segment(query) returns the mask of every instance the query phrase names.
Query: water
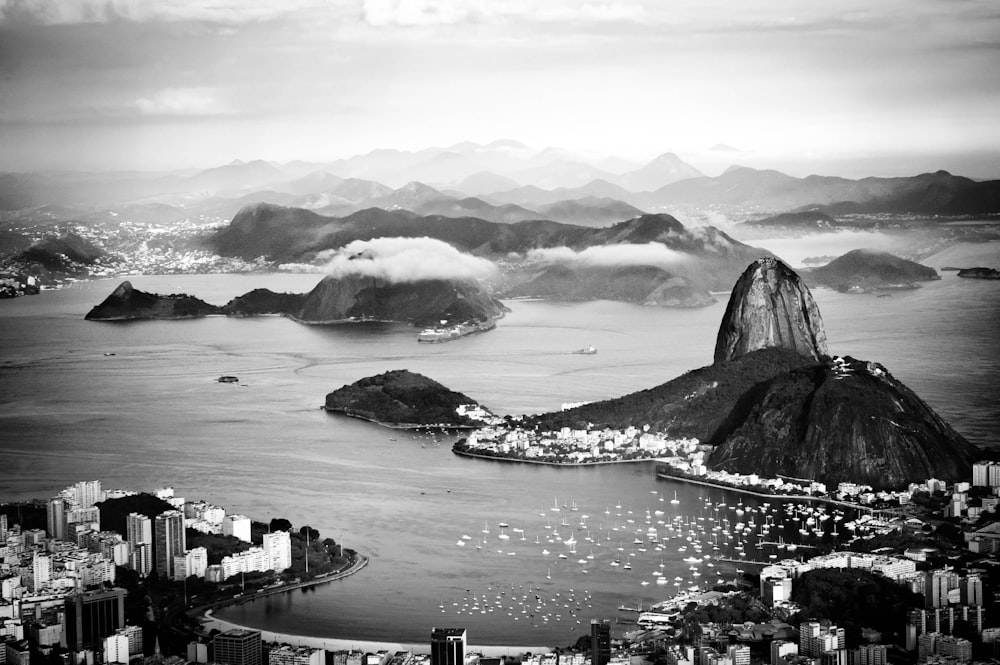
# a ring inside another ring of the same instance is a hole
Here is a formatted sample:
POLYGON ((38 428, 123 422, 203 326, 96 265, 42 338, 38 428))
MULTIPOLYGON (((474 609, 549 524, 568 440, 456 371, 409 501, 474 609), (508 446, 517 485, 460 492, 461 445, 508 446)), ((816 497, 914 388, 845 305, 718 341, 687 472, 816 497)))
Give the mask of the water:
MULTIPOLYGON (((308 327, 280 318, 95 323, 81 318, 117 284, 107 281, 0 304, 0 496, 10 499, 44 497, 79 479, 101 478, 106 486, 148 490, 171 484, 180 496, 207 499, 262 520, 280 516, 314 528, 372 557, 371 567, 348 580, 227 610, 228 618, 285 632, 423 642, 434 623, 468 626, 473 643, 561 645, 574 641, 592 617, 613 617, 619 604, 648 603, 671 593, 674 586, 642 585, 663 558, 667 575, 693 579, 678 551, 637 553, 631 572, 610 566, 618 548, 613 539, 594 549, 595 563, 585 576, 576 561, 588 551, 578 531, 577 557, 559 560, 553 543, 542 556, 533 536, 546 534, 546 520, 586 514, 629 549, 635 527, 647 528, 645 511, 664 511, 652 521, 697 516, 705 490, 656 480, 649 464, 570 469, 496 463, 453 456, 449 439, 438 441, 326 414, 319 408, 327 391, 369 375, 400 367, 421 372, 504 413, 542 412, 570 402, 608 398, 657 384, 710 361, 725 302, 693 311, 649 309, 616 303, 561 304, 517 301, 495 331, 440 345, 417 345, 415 329, 399 325, 308 327), (471 594, 511 595, 528 584, 551 604, 573 592, 573 611, 535 627, 496 611, 475 616, 447 612, 471 594), (499 520, 525 530, 527 541, 496 539, 499 520), (490 524, 490 548, 474 549, 485 523, 490 524), (238 375, 242 385, 218 384, 221 374, 238 375), (569 351, 591 344, 597 355, 574 355, 569 351), (681 503, 668 503, 676 488, 681 503)), ((833 352, 881 362, 977 445, 995 445, 1000 426, 999 284, 945 275, 941 281, 882 299, 816 290, 833 352)), ((165 293, 188 291, 216 304, 258 286, 304 292, 317 280, 308 275, 134 277, 136 288, 165 293)), ((930 265, 1000 265, 998 245, 966 245, 929 258, 930 265)), ((732 578, 734 566, 719 563, 723 578, 732 578)))

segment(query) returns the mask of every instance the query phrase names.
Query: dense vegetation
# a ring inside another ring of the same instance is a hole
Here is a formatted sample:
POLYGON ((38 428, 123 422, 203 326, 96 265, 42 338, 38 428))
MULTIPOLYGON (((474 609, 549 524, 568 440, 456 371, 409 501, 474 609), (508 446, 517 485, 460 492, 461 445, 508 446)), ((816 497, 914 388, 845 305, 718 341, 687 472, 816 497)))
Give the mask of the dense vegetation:
POLYGON ((617 429, 648 424, 652 431, 662 432, 675 437, 694 437, 704 442, 712 442, 739 399, 754 386, 790 370, 811 363, 808 359, 786 349, 768 348, 747 354, 735 360, 696 369, 666 383, 618 398, 591 403, 572 409, 532 417, 525 424, 526 428, 536 426, 544 430, 554 430, 564 427, 583 428, 589 425, 617 429))
POLYGON ((95 505, 100 509, 102 530, 115 531, 125 537, 127 533, 127 516, 132 512, 148 516, 152 521, 157 516, 163 513, 175 509, 172 505, 154 495, 146 493, 140 493, 134 495, 113 499, 109 499, 95 505))
POLYGON ((883 633, 883 642, 890 643, 898 639, 903 628, 901 619, 909 609, 923 606, 923 598, 890 579, 860 569, 821 569, 805 573, 797 579, 792 591, 792 600, 803 607, 794 621, 829 620, 844 629, 848 648, 856 648, 861 642, 861 628, 873 628, 883 633))
POLYGON ((328 411, 342 413, 389 424, 472 426, 474 421, 457 413, 456 408, 462 404, 474 404, 474 400, 463 394, 450 390, 439 383, 422 375, 405 370, 396 370, 365 378, 330 393, 326 397, 325 407, 328 411))

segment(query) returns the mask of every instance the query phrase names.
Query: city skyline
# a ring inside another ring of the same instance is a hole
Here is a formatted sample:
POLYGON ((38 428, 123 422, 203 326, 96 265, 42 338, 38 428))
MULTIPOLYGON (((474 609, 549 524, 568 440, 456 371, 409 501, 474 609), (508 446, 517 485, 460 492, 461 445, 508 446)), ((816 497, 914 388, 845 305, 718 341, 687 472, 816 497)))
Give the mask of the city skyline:
POLYGON ((769 0, 750 9, 724 0, 691 7, 642 1, 489 3, 452 0, 368 0, 364 2, 73 2, 8 0, 0 5, 0 69, 6 93, 0 101, 0 138, 6 147, 0 171, 45 169, 148 170, 209 167, 236 159, 329 160, 384 147, 406 149, 509 138, 540 147, 554 145, 641 161, 671 149, 712 175, 731 163, 844 176, 909 174, 941 168, 972 177, 995 177, 1000 169, 1000 140, 992 126, 1000 111, 997 29, 1000 14, 987 2, 946 3, 937 1, 827 6, 769 0))

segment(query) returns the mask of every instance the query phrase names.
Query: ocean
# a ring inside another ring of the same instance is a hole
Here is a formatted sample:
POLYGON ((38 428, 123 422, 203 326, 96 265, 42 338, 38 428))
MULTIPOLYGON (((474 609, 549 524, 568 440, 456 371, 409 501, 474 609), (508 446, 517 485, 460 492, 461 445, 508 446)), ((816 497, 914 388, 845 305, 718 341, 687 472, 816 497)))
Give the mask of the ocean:
MULTIPOLYGON (((180 497, 205 499, 262 521, 281 516, 372 557, 369 568, 347 580, 226 609, 222 617, 283 632, 363 639, 425 642, 432 625, 465 625, 472 643, 567 645, 589 630, 589 619, 620 616, 618 606, 653 602, 691 584, 732 578, 738 565, 719 561, 695 577, 681 538, 660 552, 636 532, 728 518, 735 525, 738 496, 657 480, 651 463, 566 469, 459 458, 450 452, 451 436, 417 435, 325 413, 320 407, 327 392, 365 376, 401 367, 425 374, 503 414, 545 412, 567 403, 609 398, 655 385, 710 362, 726 298, 697 310, 656 309, 611 302, 565 303, 516 301, 494 331, 439 345, 417 345, 415 328, 393 324, 307 326, 277 317, 107 323, 82 320, 121 280, 103 280, 0 304, 0 500, 48 497, 79 479, 101 479, 105 486, 147 490, 171 485, 180 497), (538 610, 528 617, 512 599, 530 593, 538 610), (547 534, 576 535, 576 553, 547 534), (570 353, 589 344, 597 348, 595 356, 570 353), (239 385, 216 382, 223 374, 239 376, 239 385), (660 570, 673 582, 655 584, 660 570), (631 561, 631 571, 610 563, 631 561)), ((1000 422, 1000 283, 959 279, 950 271, 939 281, 883 298, 814 289, 833 354, 879 361, 977 445, 996 446, 1000 422)), ((256 287, 305 292, 319 280, 316 274, 133 276, 135 288, 162 293, 187 292, 217 304, 256 287)), ((930 265, 1000 265, 1000 243, 957 245, 924 261, 930 265)))

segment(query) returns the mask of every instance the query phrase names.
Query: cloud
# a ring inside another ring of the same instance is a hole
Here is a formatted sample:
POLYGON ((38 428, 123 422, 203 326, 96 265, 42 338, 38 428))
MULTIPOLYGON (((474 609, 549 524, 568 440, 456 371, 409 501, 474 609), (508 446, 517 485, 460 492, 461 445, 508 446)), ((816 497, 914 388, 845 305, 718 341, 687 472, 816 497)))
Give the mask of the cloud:
POLYGON ((370 26, 412 26, 445 25, 463 23, 490 23, 517 20, 532 22, 597 22, 634 21, 642 18, 645 13, 642 6, 633 2, 589 2, 581 4, 571 0, 510 0, 502 3, 491 0, 363 0, 363 18, 370 26))
POLYGON ((530 250, 527 256, 529 261, 553 263, 573 263, 597 267, 630 266, 653 266, 663 268, 675 266, 689 258, 687 254, 673 250, 660 243, 650 242, 643 244, 618 244, 590 247, 580 251, 565 247, 530 250))
POLYGON ((339 249, 321 253, 319 260, 326 262, 326 270, 333 276, 361 275, 380 278, 395 283, 416 281, 429 279, 476 280, 492 277, 496 273, 497 267, 490 261, 461 252, 445 242, 430 238, 383 237, 365 241, 354 241, 339 249))
POLYGON ((137 99, 133 104, 134 109, 144 115, 220 115, 232 112, 225 105, 218 101, 213 91, 206 88, 169 88, 157 92, 153 95, 137 99))
POLYGON ((15 22, 55 25, 89 23, 201 21, 216 23, 234 24, 272 20, 310 9, 329 7, 330 3, 325 0, 282 0, 278 3, 271 0, 0 0, 0 23, 15 22))

